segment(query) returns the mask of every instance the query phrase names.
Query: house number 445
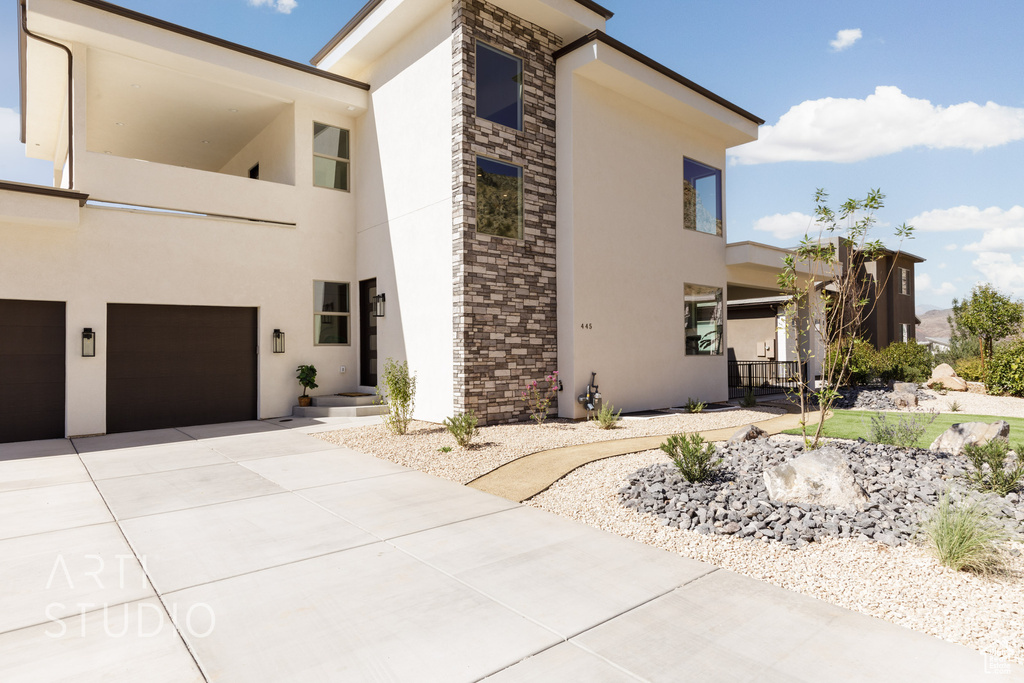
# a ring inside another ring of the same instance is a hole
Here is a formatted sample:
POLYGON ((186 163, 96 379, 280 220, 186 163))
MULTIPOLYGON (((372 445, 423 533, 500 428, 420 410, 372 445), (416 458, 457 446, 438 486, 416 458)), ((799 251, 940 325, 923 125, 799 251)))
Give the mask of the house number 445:
POLYGON ((593 324, 591 323, 581 323, 581 329, 590 330, 594 329, 593 328, 593 324))

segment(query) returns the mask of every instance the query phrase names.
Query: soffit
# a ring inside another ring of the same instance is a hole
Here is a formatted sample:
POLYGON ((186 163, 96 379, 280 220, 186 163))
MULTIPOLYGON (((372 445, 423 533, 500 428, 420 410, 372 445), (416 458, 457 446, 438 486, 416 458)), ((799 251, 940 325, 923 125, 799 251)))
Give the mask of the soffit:
POLYGON ((288 101, 232 87, 117 54, 93 48, 87 53, 87 147, 90 151, 212 171, 218 171, 247 143, 291 105, 288 101))

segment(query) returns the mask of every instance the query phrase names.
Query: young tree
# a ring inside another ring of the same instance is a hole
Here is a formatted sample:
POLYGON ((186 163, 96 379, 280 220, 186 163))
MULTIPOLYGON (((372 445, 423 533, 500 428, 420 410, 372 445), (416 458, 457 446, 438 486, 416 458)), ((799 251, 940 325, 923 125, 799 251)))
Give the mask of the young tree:
MULTIPOLYGON (((877 300, 873 293, 884 288, 895 267, 896 258, 889 259, 886 267, 867 268, 868 264, 877 263, 888 251, 880 240, 870 240, 876 212, 883 208, 885 195, 878 189, 871 190, 864 199, 848 199, 836 211, 827 206, 828 194, 822 189, 816 189, 814 235, 807 234, 793 253, 785 257, 783 268, 778 277, 778 287, 790 297, 786 314, 799 321, 799 333, 808 341, 818 338, 820 352, 809 343, 797 343, 796 354, 802 368, 817 354, 825 353, 820 387, 815 385, 815 378, 801 373, 795 392, 800 402, 802 431, 807 448, 816 448, 820 442, 824 416, 839 396, 837 388, 846 379, 857 339, 877 300), (807 413, 812 399, 816 399, 821 416, 812 439, 807 434, 807 413)), ((913 239, 913 227, 905 224, 895 227, 894 234, 901 246, 904 239, 913 239)))
POLYGON ((992 285, 985 283, 974 287, 969 298, 961 303, 957 299, 953 300, 953 316, 957 330, 963 329, 977 336, 983 371, 987 357, 991 359, 994 341, 1019 332, 1024 321, 1024 303, 1013 300, 997 291, 992 285))

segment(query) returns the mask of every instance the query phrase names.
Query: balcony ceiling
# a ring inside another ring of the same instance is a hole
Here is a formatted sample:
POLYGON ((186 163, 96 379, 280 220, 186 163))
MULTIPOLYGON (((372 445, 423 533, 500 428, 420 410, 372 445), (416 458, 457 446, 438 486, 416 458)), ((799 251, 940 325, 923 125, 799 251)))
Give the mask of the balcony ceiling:
POLYGON ((87 147, 88 151, 217 172, 250 141, 289 106, 290 102, 236 88, 214 80, 206 80, 124 56, 93 48, 88 50, 87 147))

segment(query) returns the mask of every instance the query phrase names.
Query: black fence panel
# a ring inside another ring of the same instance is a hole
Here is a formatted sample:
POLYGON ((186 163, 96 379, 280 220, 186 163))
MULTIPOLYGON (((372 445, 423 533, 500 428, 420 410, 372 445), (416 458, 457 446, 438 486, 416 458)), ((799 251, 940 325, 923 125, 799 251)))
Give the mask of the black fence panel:
POLYGON ((800 364, 796 361, 730 361, 728 365, 729 398, 741 398, 750 390, 756 397, 783 393, 798 387, 801 373, 800 364))

